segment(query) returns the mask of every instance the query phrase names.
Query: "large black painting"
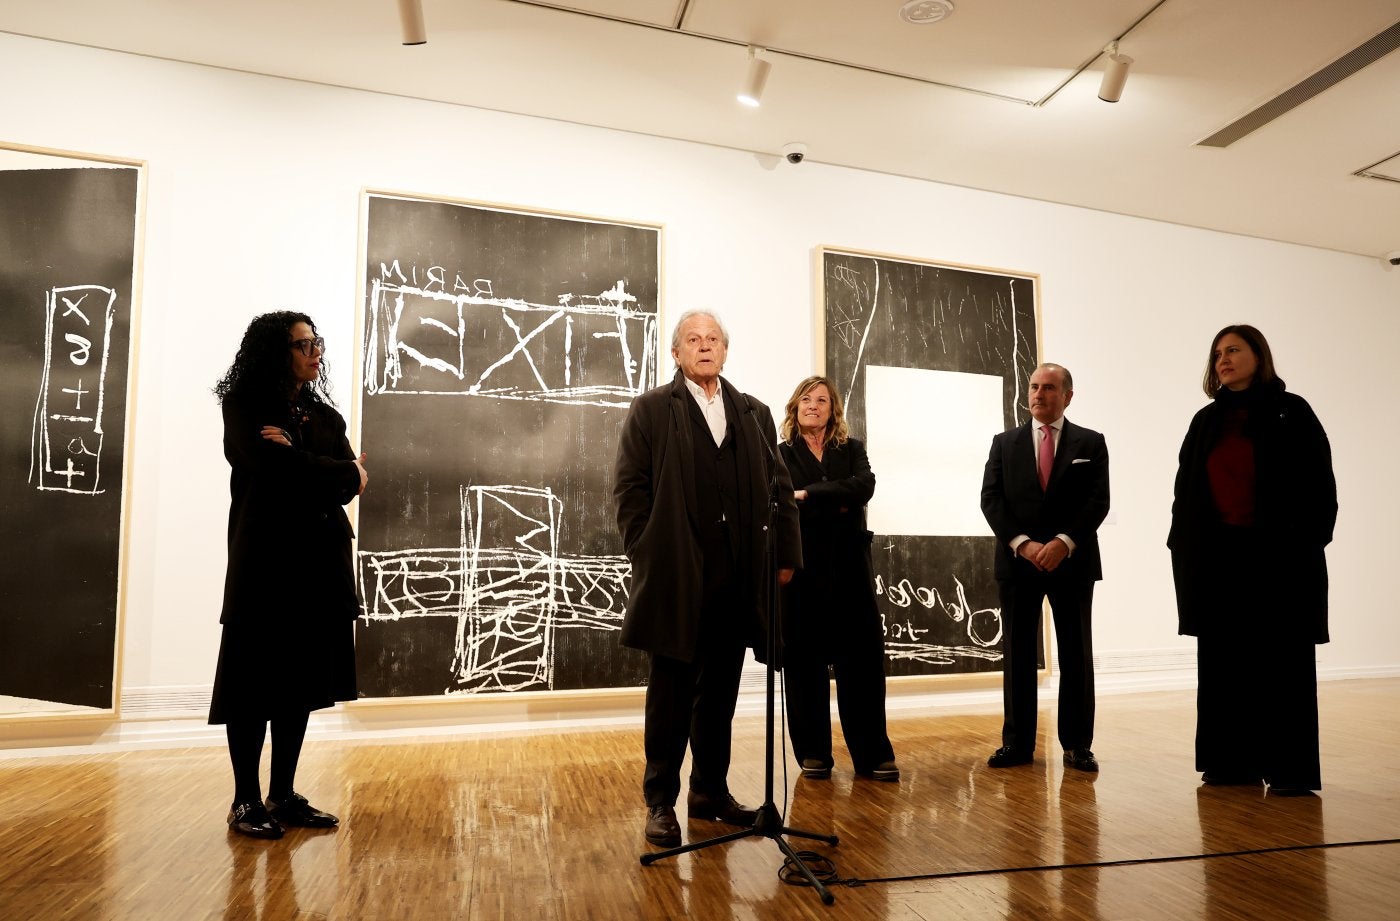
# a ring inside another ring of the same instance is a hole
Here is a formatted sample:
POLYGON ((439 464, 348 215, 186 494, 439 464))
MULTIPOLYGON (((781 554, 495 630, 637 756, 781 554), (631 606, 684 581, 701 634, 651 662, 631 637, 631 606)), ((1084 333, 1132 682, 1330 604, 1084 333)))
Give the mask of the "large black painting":
POLYGON ((612 512, 611 475, 621 421, 633 397, 656 384, 658 353, 659 229, 651 227, 370 193, 367 208, 361 431, 371 477, 359 514, 359 574, 365 601, 356 642, 362 696, 380 697, 638 686, 645 683, 645 658, 618 644, 629 572, 612 512))
MULTIPOLYGON (((85 708, 112 709, 119 614, 119 583, 128 381, 140 170, 136 166, 0 169, 0 403, 0 458, 4 458, 0 481, 0 600, 0 696, 85 708)), ((45 161, 68 164, 82 161, 46 156, 45 161)), ((49 708, 20 706, 20 712, 49 708)))
POLYGON ((966 458, 985 460, 993 435, 1026 420, 1026 383, 1038 360, 1036 287, 1035 277, 822 249, 821 262, 826 372, 845 396, 847 420, 853 433, 866 439, 877 478, 876 495, 870 506, 877 599, 884 621, 890 675, 950 674, 1000 671, 1001 614, 993 569, 995 543, 977 510, 980 473, 966 458), (919 448, 893 449, 890 442, 924 432, 919 448), (881 533, 880 522, 909 522, 896 533, 881 533), (953 455, 965 458, 957 472, 941 459, 953 455), (967 409, 974 397, 980 397, 981 415, 967 409), (872 431, 872 416, 887 421, 872 431))

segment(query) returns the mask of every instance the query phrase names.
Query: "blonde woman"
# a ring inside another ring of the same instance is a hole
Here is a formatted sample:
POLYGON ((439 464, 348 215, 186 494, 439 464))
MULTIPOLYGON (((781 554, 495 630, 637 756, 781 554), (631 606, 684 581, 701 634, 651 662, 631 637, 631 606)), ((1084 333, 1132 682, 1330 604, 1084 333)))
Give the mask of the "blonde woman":
POLYGON ((886 730, 883 625, 876 606, 870 552, 872 536, 865 525, 865 508, 876 486, 863 443, 849 435, 838 390, 827 377, 813 376, 801 381, 787 402, 780 451, 791 475, 800 515, 804 565, 784 590, 783 620, 785 685, 790 738, 805 778, 829 778, 833 765, 829 673, 834 671, 842 730, 856 774, 882 781, 898 781, 899 772, 886 730))

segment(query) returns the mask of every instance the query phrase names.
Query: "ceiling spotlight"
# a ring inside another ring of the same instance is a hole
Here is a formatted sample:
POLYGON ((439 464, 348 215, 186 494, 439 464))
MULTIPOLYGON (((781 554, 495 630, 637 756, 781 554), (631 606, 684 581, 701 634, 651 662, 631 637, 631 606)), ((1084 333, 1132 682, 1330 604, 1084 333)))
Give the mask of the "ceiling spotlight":
POLYGON ((1113 40, 1104 49, 1104 53, 1108 55, 1108 62, 1103 75, 1098 97, 1105 102, 1115 103, 1120 100, 1131 66, 1134 62, 1133 58, 1119 53, 1118 42, 1113 40))
POLYGON ((402 43, 407 46, 426 44, 427 38, 422 8, 422 0, 397 0, 402 32, 402 43))
POLYGON ((917 25, 939 23, 953 14, 954 8, 953 0, 908 0, 899 8, 899 16, 905 22, 917 25))
POLYGON ((749 45, 748 50, 749 61, 747 73, 742 89, 737 95, 738 102, 750 107, 758 107, 772 64, 758 56, 762 49, 749 45))

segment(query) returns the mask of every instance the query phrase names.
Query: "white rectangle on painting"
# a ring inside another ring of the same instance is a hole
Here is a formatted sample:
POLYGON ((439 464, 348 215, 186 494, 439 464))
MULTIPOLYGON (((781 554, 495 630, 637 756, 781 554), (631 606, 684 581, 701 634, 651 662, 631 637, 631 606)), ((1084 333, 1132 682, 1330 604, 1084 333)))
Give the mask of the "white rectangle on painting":
POLYGON ((865 398, 867 447, 878 487, 868 509, 869 528, 879 535, 986 536, 992 533, 980 510, 981 482, 992 438, 1004 429, 1002 380, 1001 376, 867 365, 865 398))

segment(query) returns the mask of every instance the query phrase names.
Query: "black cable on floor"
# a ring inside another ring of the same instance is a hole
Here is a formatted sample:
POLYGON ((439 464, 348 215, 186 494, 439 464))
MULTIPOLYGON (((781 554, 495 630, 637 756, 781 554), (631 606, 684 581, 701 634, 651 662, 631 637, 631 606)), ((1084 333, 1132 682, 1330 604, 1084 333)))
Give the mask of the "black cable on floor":
MULTIPOLYGON (((803 863, 821 883, 843 882, 838 879, 834 862, 825 856, 813 851, 797 851, 794 856, 803 863)), ((790 885, 807 886, 811 885, 796 864, 793 858, 786 858, 778 872, 779 880, 790 885)))
MULTIPOLYGON (((1400 844, 1400 838, 1390 838, 1343 842, 1296 845, 1198 854, 1092 862, 969 870, 890 877, 841 879, 834 876, 822 881, 829 885, 862 886, 871 883, 884 883, 959 878, 1026 872, 1060 871, 1074 869, 1107 868, 1180 862, 1228 857, 1235 857, 1336 848, 1400 844)), ((813 853, 813 857, 831 863, 825 858, 813 853)), ((803 859, 810 866, 812 861, 803 859)))

